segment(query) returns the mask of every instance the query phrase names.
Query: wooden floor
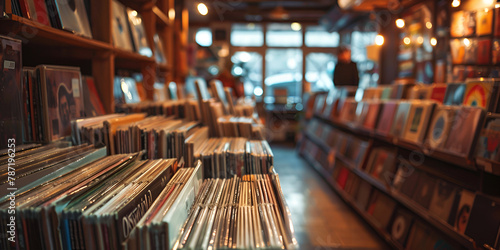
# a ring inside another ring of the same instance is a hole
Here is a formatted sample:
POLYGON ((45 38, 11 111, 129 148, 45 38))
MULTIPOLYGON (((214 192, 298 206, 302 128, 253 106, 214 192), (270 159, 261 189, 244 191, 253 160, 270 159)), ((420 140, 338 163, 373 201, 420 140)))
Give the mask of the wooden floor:
POLYGON ((300 249, 390 249, 367 224, 364 223, 361 218, 342 201, 319 174, 310 167, 297 153, 293 145, 281 144, 272 144, 272 148, 275 158, 275 168, 279 175, 284 195, 292 214, 292 219, 300 249))

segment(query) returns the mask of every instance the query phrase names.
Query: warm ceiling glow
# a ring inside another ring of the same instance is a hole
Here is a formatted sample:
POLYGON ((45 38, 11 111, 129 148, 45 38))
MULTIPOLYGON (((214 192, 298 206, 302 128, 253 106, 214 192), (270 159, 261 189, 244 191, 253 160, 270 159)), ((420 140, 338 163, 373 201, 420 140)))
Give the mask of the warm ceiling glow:
POLYGON ((465 46, 469 47, 470 45, 471 44, 469 39, 465 38, 463 41, 465 46))
POLYGON ((430 22, 426 22, 426 25, 427 29, 431 29, 432 27, 432 23, 430 22))
POLYGON ((452 7, 456 7, 455 8, 460 6, 461 3, 460 0, 453 0, 452 5, 452 7))
POLYGON ((132 16, 137 17, 138 14, 137 11, 134 10, 131 12, 132 16))
POLYGON ((500 3, 496 3, 495 6, 495 8, 500 8, 500 3))
POLYGON ((483 3, 485 3, 485 5, 490 5, 491 6, 492 5, 494 1, 492 0, 483 0, 483 3))
POLYGON ((383 36, 379 34, 379 36, 378 34, 375 38, 375 44, 379 46, 380 46, 384 44, 384 40, 385 40, 383 36))
POLYGON ((405 21, 402 19, 397 19, 396 22, 396 26, 399 28, 403 28, 405 25, 405 21))
POLYGON ((423 44, 424 40, 422 36, 419 36, 417 39, 417 43, 419 44, 423 44))
POLYGON ((411 41, 409 37, 405 37, 403 40, 404 44, 408 45, 412 42, 411 41))
POLYGON ((294 23, 291 23, 291 29, 295 31, 300 31, 301 29, 301 24, 296 22, 292 22, 294 23))
POLYGON ((197 9, 200 14, 205 16, 206 15, 208 14, 208 10, 207 6, 203 3, 199 3, 197 6, 197 9))
POLYGON ((175 10, 176 9, 172 8, 170 10, 169 8, 168 15, 168 16, 170 20, 174 20, 175 18, 175 10))
POLYGON ((437 39, 433 37, 433 38, 430 39, 430 43, 432 46, 436 46, 437 44, 437 39))

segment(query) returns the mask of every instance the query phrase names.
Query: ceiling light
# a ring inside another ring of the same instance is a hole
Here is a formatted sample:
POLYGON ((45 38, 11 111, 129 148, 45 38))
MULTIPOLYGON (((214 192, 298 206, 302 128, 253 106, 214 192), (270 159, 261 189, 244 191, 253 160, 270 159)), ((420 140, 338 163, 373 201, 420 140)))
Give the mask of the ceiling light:
POLYGON ((208 14, 208 10, 207 6, 203 3, 199 3, 197 6, 197 9, 200 14, 204 16, 208 14))
POLYGON ((453 0, 452 4, 452 8, 453 6, 454 8, 459 7, 461 3, 460 0, 453 0))
POLYGON ((437 39, 434 37, 430 39, 430 43, 432 46, 436 46, 437 44, 437 39))
POLYGON ((384 38, 383 36, 379 34, 379 36, 378 34, 375 38, 375 44, 379 46, 383 45, 384 43, 384 38))
POLYGON ((402 19, 398 19, 394 22, 396 22, 396 26, 399 28, 403 28, 405 25, 405 21, 402 19))

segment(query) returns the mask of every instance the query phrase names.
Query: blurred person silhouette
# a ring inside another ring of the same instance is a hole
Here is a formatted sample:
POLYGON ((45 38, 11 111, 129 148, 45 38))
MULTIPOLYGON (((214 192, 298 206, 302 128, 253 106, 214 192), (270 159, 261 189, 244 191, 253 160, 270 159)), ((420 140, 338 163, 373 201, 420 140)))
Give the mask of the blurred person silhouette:
POLYGON ((359 76, 357 67, 356 63, 351 61, 351 51, 349 47, 345 46, 341 46, 338 51, 338 62, 335 67, 333 79, 334 84, 336 87, 345 86, 353 86, 357 87, 359 83, 359 76))

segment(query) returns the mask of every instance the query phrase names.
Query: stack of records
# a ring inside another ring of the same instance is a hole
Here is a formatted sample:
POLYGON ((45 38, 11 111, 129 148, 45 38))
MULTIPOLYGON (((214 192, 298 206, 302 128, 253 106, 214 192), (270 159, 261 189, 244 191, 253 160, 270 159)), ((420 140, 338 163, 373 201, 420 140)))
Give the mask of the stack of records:
POLYGON ((245 138, 238 137, 234 138, 211 138, 194 152, 194 159, 203 161, 204 175, 205 178, 231 178, 234 176, 241 176, 247 174, 268 174, 272 169, 274 156, 267 141, 249 141, 245 138))
POLYGON ((242 178, 236 177, 229 179, 209 179, 205 180, 186 221, 182 227, 178 238, 173 245, 173 249, 224 249, 228 248, 243 249, 268 248, 273 249, 293 249, 298 247, 293 234, 293 228, 288 224, 289 218, 279 191, 279 181, 277 176, 257 175, 247 175, 242 178))
POLYGON ((254 123, 253 119, 249 117, 224 116, 218 118, 217 122, 217 126, 218 130, 217 133, 222 137, 243 137, 251 139, 264 139, 262 129, 263 131, 263 125, 254 123))
POLYGON ((182 100, 168 100, 166 101, 161 101, 155 102, 149 101, 137 103, 124 104, 120 104, 116 106, 116 111, 120 113, 146 113, 149 115, 155 115, 174 116, 180 118, 185 118, 192 121, 195 120, 200 120, 200 112, 197 105, 196 101, 182 100))

